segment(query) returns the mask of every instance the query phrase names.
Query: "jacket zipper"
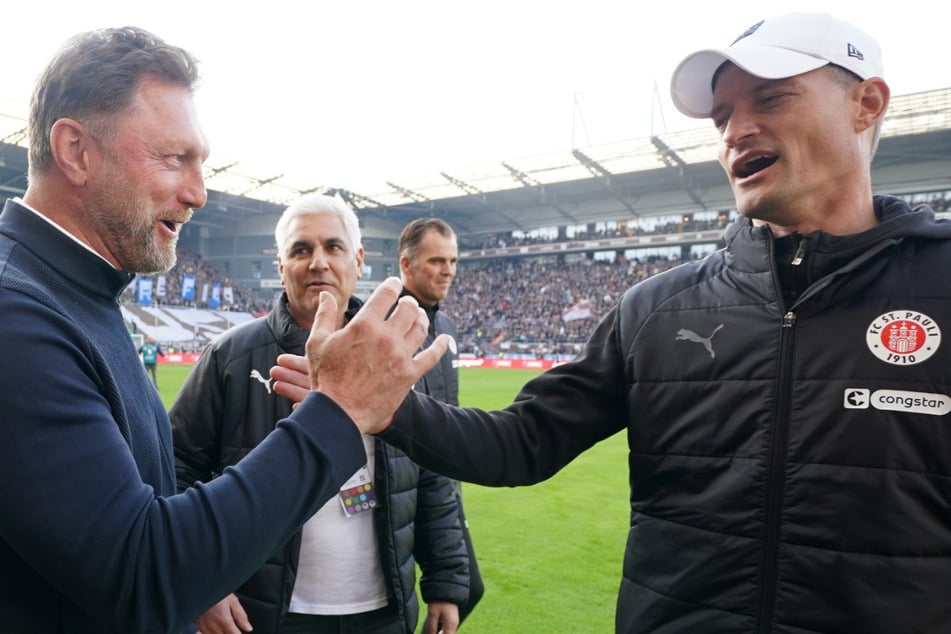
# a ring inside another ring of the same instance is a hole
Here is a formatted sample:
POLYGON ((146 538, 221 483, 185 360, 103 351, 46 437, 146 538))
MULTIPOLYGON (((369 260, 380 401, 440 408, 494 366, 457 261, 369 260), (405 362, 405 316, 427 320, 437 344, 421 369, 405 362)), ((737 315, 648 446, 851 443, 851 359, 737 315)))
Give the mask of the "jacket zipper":
POLYGON ((791 265, 796 266, 800 266, 805 256, 807 238, 800 236, 797 249, 791 261, 791 265))
MULTIPOLYGON (((848 273, 863 265, 881 252, 902 240, 884 240, 866 251, 846 265, 816 281, 805 290, 783 317, 779 350, 779 375, 777 381, 777 402, 774 427, 770 445, 765 508, 765 536, 760 573, 760 589, 757 633, 767 634, 771 631, 775 605, 783 503, 785 484, 786 461, 788 449, 789 421, 792 395, 792 354, 797 316, 793 309, 825 288, 838 276, 848 273)), ((807 238, 802 238, 791 262, 793 266, 801 265, 808 247, 807 238)), ((773 265, 774 283, 777 289, 781 288, 773 265)), ((768 233, 768 241, 772 250, 772 236, 768 233)))
POLYGON ((792 380, 792 351, 795 333, 796 315, 790 310, 783 317, 781 334, 777 402, 774 427, 770 444, 765 507, 766 531, 760 577, 760 598, 758 622, 758 632, 765 634, 771 631, 776 589, 782 514, 789 429, 789 420, 792 380))

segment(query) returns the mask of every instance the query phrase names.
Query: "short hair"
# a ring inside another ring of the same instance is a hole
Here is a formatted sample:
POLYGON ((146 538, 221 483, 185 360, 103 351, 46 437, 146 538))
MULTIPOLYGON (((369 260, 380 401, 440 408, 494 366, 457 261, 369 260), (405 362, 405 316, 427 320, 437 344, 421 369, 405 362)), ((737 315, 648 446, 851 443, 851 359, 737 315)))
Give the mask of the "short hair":
MULTIPOLYGON (((843 67, 833 64, 828 64, 825 67, 836 83, 840 85, 843 89, 848 90, 852 86, 863 81, 857 74, 843 67)), ((874 128, 869 158, 870 162, 874 159, 879 143, 882 127, 884 120, 880 120, 874 128)))
POLYGON ((79 34, 68 40, 37 79, 31 101, 28 125, 29 147, 29 173, 34 176, 46 167, 51 159, 50 133, 55 122, 62 118, 72 118, 90 127, 103 138, 109 138, 116 128, 110 118, 128 108, 142 79, 148 76, 180 85, 194 92, 199 77, 197 60, 184 49, 171 45, 148 31, 135 27, 124 27, 90 31, 79 34))
POLYGON ((294 202, 284 211, 279 219, 275 228, 275 239, 279 254, 283 256, 284 244, 287 238, 289 225, 293 219, 300 216, 328 214, 337 216, 343 223, 352 246, 355 251, 362 247, 362 238, 358 219, 354 211, 344 202, 332 196, 320 194, 313 194, 304 197, 294 202))
POLYGON ((407 224, 400 233, 398 241, 398 258, 406 257, 410 260, 414 260, 418 254, 421 242, 428 231, 433 230, 446 238, 453 238, 455 234, 449 223, 437 218, 418 218, 407 224))

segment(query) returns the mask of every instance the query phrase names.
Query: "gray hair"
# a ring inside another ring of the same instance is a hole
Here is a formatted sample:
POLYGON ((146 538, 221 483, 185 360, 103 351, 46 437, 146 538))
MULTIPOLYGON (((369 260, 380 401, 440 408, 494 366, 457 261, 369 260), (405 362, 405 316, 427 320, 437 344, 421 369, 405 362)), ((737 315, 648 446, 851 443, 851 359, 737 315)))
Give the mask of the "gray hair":
POLYGON ((358 219, 354 211, 342 201, 334 197, 321 194, 314 194, 303 197, 291 204, 282 214, 275 228, 275 239, 279 254, 283 255, 283 251, 287 237, 289 225, 294 218, 301 216, 327 214, 336 215, 344 224, 352 248, 356 250, 362 247, 362 238, 358 219))
POLYGON ((31 177, 41 172, 51 161, 50 133, 56 121, 63 118, 71 118, 93 129, 101 139, 109 139, 115 131, 114 116, 128 108, 142 79, 149 76, 180 85, 193 92, 198 82, 198 61, 184 49, 169 44, 148 31, 135 27, 124 27, 91 31, 79 34, 68 40, 37 79, 31 101, 28 125, 29 147, 29 170, 31 177))

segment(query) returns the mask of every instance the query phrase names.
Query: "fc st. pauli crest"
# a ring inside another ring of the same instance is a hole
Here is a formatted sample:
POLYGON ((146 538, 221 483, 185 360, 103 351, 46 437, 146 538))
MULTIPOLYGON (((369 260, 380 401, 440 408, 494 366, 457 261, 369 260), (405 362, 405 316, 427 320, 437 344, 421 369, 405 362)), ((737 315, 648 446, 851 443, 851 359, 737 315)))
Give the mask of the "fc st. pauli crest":
POLYGON ((866 339, 870 351, 881 360, 894 365, 912 365, 920 363, 931 357, 937 350, 941 342, 941 332, 935 320, 920 312, 903 310, 895 310, 881 315, 873 320, 867 330, 866 339))

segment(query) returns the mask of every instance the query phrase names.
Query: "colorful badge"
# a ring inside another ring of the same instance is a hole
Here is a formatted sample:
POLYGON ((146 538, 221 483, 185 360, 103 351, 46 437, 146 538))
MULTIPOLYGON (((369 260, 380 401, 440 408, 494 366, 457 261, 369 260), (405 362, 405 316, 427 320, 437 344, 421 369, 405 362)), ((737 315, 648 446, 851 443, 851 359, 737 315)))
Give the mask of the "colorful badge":
POLYGON ((377 507, 377 499, 367 466, 364 466, 353 475, 343 486, 340 490, 339 496, 345 516, 352 517, 357 514, 377 507))
POLYGON ((941 332, 935 320, 920 312, 903 310, 896 310, 881 315, 871 322, 866 334, 867 345, 872 353, 881 360, 894 365, 912 365, 920 363, 931 357, 937 350, 941 342, 941 332))

